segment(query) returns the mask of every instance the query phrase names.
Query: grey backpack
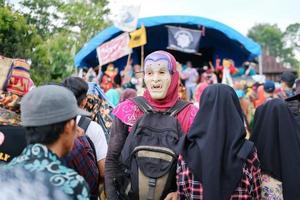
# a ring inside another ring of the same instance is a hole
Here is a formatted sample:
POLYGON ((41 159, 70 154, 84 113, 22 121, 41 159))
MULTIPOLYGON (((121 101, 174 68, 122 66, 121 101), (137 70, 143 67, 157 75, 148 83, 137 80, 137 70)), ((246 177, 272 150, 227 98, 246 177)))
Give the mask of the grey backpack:
POLYGON ((157 200, 164 199, 168 193, 176 191, 176 167, 178 155, 176 151, 179 139, 183 135, 180 124, 176 118, 176 115, 190 103, 180 100, 178 100, 175 106, 165 112, 157 112, 151 107, 143 97, 137 97, 133 99, 138 107, 144 112, 144 115, 136 122, 127 138, 121 154, 121 162, 124 164, 129 176, 130 187, 128 187, 129 191, 126 192, 129 199, 144 200, 157 200))

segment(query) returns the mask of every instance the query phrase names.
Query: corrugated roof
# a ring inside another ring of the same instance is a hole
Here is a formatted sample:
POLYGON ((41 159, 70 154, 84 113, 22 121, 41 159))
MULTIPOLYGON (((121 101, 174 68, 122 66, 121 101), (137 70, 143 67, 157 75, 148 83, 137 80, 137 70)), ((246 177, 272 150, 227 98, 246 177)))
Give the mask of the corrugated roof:
MULTIPOLYGON (((263 55, 262 58, 262 60, 263 74, 274 74, 281 73, 285 71, 293 71, 295 70, 287 68, 281 63, 276 61, 276 58, 272 56, 268 55, 263 55)), ((258 68, 258 66, 256 67, 258 68)), ((258 69, 256 70, 258 71, 258 69)))

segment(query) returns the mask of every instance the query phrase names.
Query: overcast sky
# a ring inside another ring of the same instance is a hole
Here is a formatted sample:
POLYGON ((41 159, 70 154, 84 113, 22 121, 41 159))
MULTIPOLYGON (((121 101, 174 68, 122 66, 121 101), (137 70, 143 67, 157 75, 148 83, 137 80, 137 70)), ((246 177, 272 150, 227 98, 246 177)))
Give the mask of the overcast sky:
MULTIPOLYGON (((235 29, 245 35, 246 35, 248 30, 256 23, 265 23, 278 24, 282 31, 290 24, 297 22, 300 22, 300 0, 217 0, 146 0, 136 0, 141 2, 141 8, 140 17, 163 15, 192 15, 199 16, 215 20, 223 23, 235 29)), ((118 2, 128 2, 128 0, 115 0, 118 2)))
MULTIPOLYGON (((165 15, 190 15, 199 16, 215 20, 223 23, 233 28, 243 34, 246 35, 250 28, 257 23, 265 23, 278 24, 282 31, 290 24, 298 22, 300 23, 300 0, 109 0, 110 2, 125 3, 125 4, 131 1, 136 2, 141 2, 141 9, 139 17, 143 17, 165 15)), ((10 2, 18 2, 21 0, 10 0, 10 2)))

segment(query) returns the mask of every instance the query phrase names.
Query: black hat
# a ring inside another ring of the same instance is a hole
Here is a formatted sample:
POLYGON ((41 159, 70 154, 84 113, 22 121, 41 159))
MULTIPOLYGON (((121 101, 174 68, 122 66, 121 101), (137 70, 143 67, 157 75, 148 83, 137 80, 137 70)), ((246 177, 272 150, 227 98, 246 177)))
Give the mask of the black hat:
POLYGON ((275 88, 275 83, 274 82, 270 80, 266 80, 264 84, 264 91, 268 93, 270 93, 274 92, 275 88))
POLYGON ((284 100, 288 101, 291 101, 296 100, 300 101, 300 80, 299 78, 296 82, 296 94, 295 95, 290 97, 284 100))
POLYGON ((283 72, 281 76, 281 81, 283 81, 289 83, 289 85, 293 85, 297 77, 296 76, 293 72, 289 71, 285 71, 287 72, 283 72))

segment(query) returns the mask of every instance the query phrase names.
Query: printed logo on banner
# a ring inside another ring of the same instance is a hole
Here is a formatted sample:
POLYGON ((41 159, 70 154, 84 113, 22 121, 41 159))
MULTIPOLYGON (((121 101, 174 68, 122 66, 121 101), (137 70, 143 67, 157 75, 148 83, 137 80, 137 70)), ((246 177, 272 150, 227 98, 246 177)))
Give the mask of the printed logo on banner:
POLYGON ((132 48, 138 47, 146 44, 147 42, 146 29, 143 25, 141 28, 135 31, 130 33, 130 36, 129 47, 132 48))
POLYGON ((201 36, 201 32, 200 30, 196 30, 179 27, 169 26, 167 26, 168 30, 168 44, 169 42, 168 48, 189 53, 197 53, 201 36))
POLYGON ((190 46, 193 41, 193 37, 192 34, 187 31, 183 30, 176 32, 174 36, 177 42, 177 45, 181 47, 182 48, 186 48, 190 46))

